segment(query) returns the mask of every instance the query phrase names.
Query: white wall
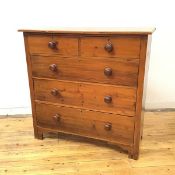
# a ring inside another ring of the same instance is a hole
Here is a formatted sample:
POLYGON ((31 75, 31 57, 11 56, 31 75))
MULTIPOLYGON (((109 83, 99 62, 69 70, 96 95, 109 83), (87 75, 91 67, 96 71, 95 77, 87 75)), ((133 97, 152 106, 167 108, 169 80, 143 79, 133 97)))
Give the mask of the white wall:
POLYGON ((119 0, 121 1, 113 0, 63 0, 62 1, 56 0, 27 0, 29 1, 17 0, 14 1, 6 0, 0 2, 0 81, 0 114, 31 113, 30 100, 28 84, 24 50, 22 33, 18 33, 17 29, 25 27, 97 27, 137 27, 152 26, 157 28, 157 30, 153 35, 149 74, 148 81, 149 79, 146 102, 146 108, 175 108, 175 51, 175 47, 174 43, 175 39, 175 27, 174 18, 175 14, 173 0, 160 1, 144 0, 119 0))

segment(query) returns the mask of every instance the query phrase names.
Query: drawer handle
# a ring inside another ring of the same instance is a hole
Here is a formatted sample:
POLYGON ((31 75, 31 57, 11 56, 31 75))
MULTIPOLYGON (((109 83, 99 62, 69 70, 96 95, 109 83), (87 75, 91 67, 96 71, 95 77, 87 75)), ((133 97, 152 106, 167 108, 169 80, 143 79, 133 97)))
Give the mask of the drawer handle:
POLYGON ((106 47, 104 47, 106 51, 110 53, 111 52, 113 51, 113 47, 112 43, 108 42, 105 46, 106 47))
POLYGON ((49 66, 49 70, 53 71, 51 72, 56 72, 57 70, 57 65, 56 64, 52 64, 49 66))
POLYGON ((109 104, 110 103, 112 102, 112 97, 110 96, 105 96, 104 98, 104 102, 109 104))
POLYGON ((56 122, 60 122, 61 118, 61 115, 60 114, 56 114, 51 118, 56 122))
POLYGON ((112 128, 112 124, 111 123, 107 123, 104 125, 104 129, 107 131, 110 131, 112 128))
POLYGON ((58 93, 58 89, 52 89, 51 91, 51 95, 56 96, 57 96, 59 92, 58 93))
POLYGON ((57 47, 57 42, 53 41, 51 41, 48 43, 48 47, 52 49, 56 49, 57 47))
POLYGON ((112 74, 112 69, 108 67, 104 69, 104 74, 107 76, 111 76, 112 74))

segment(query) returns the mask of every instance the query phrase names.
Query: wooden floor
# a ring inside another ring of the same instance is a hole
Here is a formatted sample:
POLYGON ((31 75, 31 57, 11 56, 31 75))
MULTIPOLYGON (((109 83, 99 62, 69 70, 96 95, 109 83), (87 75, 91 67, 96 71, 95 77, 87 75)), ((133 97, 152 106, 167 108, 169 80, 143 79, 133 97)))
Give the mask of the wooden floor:
POLYGON ((33 135, 32 120, 30 116, 23 118, 19 118, 19 116, 12 118, 9 117, 0 119, 0 175, 22 175, 26 174, 37 175, 56 175, 54 174, 63 175, 175 175, 175 112, 147 112, 145 115, 145 120, 143 140, 141 144, 141 150, 140 159, 137 161, 129 159, 128 158, 127 154, 121 152, 113 146, 109 146, 103 142, 86 139, 79 137, 64 135, 63 134, 59 135, 59 140, 57 135, 50 135, 42 141, 34 139, 33 135))

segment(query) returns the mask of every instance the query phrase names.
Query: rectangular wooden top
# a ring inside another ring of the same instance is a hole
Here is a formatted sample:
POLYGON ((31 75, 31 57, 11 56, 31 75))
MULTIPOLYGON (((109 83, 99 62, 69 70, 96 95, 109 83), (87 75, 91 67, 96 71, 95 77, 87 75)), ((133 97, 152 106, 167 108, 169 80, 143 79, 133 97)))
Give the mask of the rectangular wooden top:
POLYGON ((26 28, 28 29, 20 29, 17 31, 21 32, 38 33, 54 33, 67 34, 65 33, 72 34, 139 34, 143 35, 148 34, 152 34, 155 30, 155 28, 54 28, 42 29, 44 28, 38 29, 33 29, 26 28))

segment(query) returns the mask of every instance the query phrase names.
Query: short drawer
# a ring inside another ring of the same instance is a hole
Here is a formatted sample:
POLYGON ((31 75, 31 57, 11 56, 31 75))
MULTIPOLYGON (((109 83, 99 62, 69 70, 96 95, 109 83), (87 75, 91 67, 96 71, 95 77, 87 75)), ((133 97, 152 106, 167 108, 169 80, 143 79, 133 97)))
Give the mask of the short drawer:
POLYGON ((28 46, 30 54, 58 54, 67 56, 67 55, 71 56, 75 56, 78 55, 78 39, 73 37, 66 37, 54 35, 29 35, 27 39, 28 43, 28 46))
POLYGON ((75 57, 45 56, 33 55, 32 57, 31 55, 32 65, 32 73, 34 77, 39 77, 52 78, 62 80, 84 81, 91 82, 95 82, 111 84, 118 85, 133 86, 137 86, 139 60, 137 59, 125 59, 119 58, 117 59, 101 57, 102 58, 92 58, 88 57, 84 58, 75 57))
POLYGON ((129 145, 133 144, 134 119, 134 117, 121 116, 112 114, 97 112, 79 109, 63 107, 63 106, 48 105, 40 103, 36 103, 36 107, 37 125, 43 127, 65 132, 96 138, 113 142, 119 142, 123 144, 129 145))
POLYGON ((87 83, 74 82, 64 81, 50 80, 38 79, 34 79, 34 83, 35 99, 37 100, 50 102, 62 104, 75 106, 82 107, 93 110, 103 111, 113 113, 124 115, 133 116, 135 115, 136 91, 136 88, 132 88, 119 86, 114 86, 101 84, 87 83))
POLYGON ((119 36, 117 37, 85 37, 81 39, 81 54, 82 56, 99 57, 111 57, 130 58, 139 58, 140 48, 140 39, 139 37, 119 36))

